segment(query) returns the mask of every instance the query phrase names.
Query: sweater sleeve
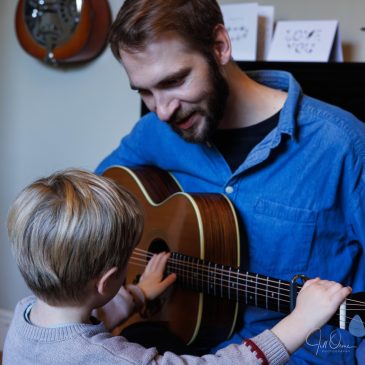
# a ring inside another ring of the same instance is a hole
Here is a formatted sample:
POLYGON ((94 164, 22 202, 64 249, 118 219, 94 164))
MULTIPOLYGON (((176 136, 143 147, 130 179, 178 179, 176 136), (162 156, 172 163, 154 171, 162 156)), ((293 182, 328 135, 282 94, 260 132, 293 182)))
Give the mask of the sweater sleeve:
POLYGON ((152 365, 165 365, 169 364, 184 365, 201 365, 205 364, 214 365, 224 365, 228 364, 233 365, 281 365, 286 363, 290 357, 284 346, 281 342, 269 329, 259 335, 251 339, 243 341, 243 344, 232 344, 220 350, 215 354, 211 354, 200 357, 196 357, 188 355, 179 356, 167 351, 164 355, 158 355, 149 362, 148 363, 152 365))
POLYGON ((114 298, 102 307, 97 309, 93 311, 93 315, 104 322, 105 327, 109 330, 111 330, 120 324, 130 316, 134 311, 138 310, 143 307, 145 301, 144 294, 138 286, 134 285, 129 285, 126 287, 122 287, 114 298))
MULTIPOLYGON (((284 363, 288 361, 289 355, 284 345, 274 333, 269 330, 267 330, 252 339, 246 340, 243 343, 252 351, 256 352, 256 356, 258 359, 262 358, 266 358, 267 364, 276 364, 276 365, 284 363)), ((264 359, 261 364, 265 364, 264 359)))

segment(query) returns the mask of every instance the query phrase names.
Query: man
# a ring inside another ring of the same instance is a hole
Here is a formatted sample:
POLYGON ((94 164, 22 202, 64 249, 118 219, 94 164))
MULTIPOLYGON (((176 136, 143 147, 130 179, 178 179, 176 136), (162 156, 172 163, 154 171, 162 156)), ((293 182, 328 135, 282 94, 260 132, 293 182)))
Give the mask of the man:
MULTIPOLYGON (((99 165, 97 172, 102 173, 109 165, 154 165, 171 172, 186 192, 200 192, 223 193, 232 201, 240 216, 243 269, 290 281, 297 273, 334 280, 353 287, 354 292, 363 291, 365 286, 365 258, 363 252, 365 245, 365 174, 365 126, 349 113, 304 95, 295 79, 287 72, 267 71, 244 73, 231 58, 231 45, 218 4, 213 0, 126 0, 112 26, 110 40, 113 53, 126 69, 132 89, 138 92, 151 112, 137 123, 130 134, 122 139, 121 145, 99 165)), ((327 326, 308 339, 307 343, 293 355, 290 364, 354 364, 359 340, 346 331, 327 326)), ((232 336, 231 342, 238 342, 259 332, 281 319, 281 314, 247 306, 243 320, 243 328, 232 336)))

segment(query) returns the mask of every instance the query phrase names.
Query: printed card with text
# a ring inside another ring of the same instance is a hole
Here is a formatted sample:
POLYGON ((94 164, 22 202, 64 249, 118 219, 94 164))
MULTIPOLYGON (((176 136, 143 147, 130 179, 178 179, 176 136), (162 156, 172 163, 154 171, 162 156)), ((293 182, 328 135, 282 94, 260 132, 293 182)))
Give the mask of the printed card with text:
POLYGON ((328 20, 308 21, 299 20, 295 21, 279 21, 277 22, 268 58, 269 61, 293 61, 324 62, 333 61, 342 62, 343 58, 341 42, 339 31, 339 24, 337 20, 328 20))
POLYGON ((252 61, 256 60, 257 44, 258 20, 258 3, 246 3, 242 4, 225 4, 220 6, 223 14, 225 25, 231 38, 232 48, 232 55, 235 60, 241 60, 252 61))

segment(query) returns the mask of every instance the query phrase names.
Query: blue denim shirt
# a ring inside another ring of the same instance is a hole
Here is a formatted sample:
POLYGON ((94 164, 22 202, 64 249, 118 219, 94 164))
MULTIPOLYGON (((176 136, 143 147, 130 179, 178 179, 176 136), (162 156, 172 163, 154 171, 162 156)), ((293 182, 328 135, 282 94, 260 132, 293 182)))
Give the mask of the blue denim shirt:
MULTIPOLYGON (((122 139, 121 145, 97 167, 98 174, 113 165, 133 166, 143 164, 154 165, 169 171, 175 176, 186 192, 206 192, 226 194, 233 203, 241 217, 243 244, 249 271, 289 281, 296 274, 300 273, 310 277, 318 277, 334 280, 353 287, 354 292, 365 290, 365 126, 349 113, 338 108, 304 95, 297 81, 288 73, 280 71, 256 71, 247 74, 257 81, 271 87, 287 91, 288 96, 280 115, 278 126, 267 135, 251 152, 239 168, 233 173, 216 147, 206 144, 191 144, 183 140, 151 112, 137 123, 130 134, 122 139)), ((345 331, 326 326, 310 338, 310 344, 306 344, 292 356, 290 364, 355 364, 354 348, 360 341, 345 331), (329 342, 332 333, 333 344, 329 342)), ((243 329, 235 334, 229 342, 241 342, 243 338, 251 337, 276 323, 283 316, 277 313, 247 306, 244 316, 243 329)))

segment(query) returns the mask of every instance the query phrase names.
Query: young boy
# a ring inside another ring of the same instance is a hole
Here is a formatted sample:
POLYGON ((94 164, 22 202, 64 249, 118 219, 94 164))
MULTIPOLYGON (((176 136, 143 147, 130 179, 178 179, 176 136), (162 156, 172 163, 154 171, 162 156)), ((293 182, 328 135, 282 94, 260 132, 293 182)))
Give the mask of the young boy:
POLYGON ((163 273, 169 255, 164 253, 156 255, 150 260, 137 286, 123 287, 127 262, 141 235, 143 224, 142 212, 134 198, 111 180, 87 172, 76 170, 67 170, 36 181, 21 192, 11 208, 8 220, 8 229, 13 251, 20 270, 33 295, 18 302, 4 345, 4 365, 51 364, 216 364, 283 364, 288 360, 290 354, 302 344, 310 333, 325 324, 352 289, 332 282, 315 279, 307 282, 299 294, 296 309, 274 327, 239 345, 231 345, 215 354, 198 357, 185 355, 179 356, 169 352, 159 356, 155 348, 146 349, 137 344, 127 342, 124 337, 111 335, 109 331, 141 306, 145 300, 151 300, 163 292, 175 279, 174 273, 163 279, 163 273), (103 307, 106 317, 102 323, 93 316, 95 308, 103 307))

